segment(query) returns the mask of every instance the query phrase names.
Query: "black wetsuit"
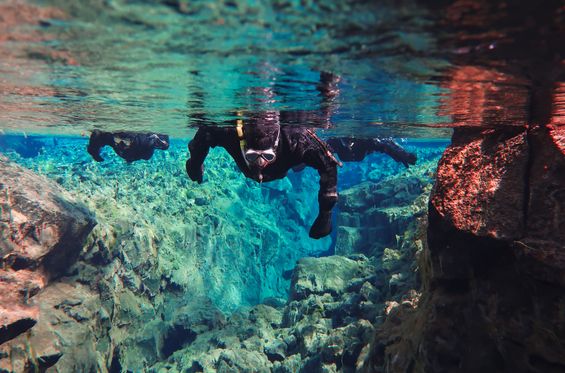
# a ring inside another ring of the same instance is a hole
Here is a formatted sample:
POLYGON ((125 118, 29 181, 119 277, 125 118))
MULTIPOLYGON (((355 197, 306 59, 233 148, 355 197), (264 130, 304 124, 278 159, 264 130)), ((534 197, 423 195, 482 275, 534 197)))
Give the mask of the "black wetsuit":
POLYGON ((401 163, 407 166, 416 162, 416 156, 408 152, 390 138, 364 138, 340 137, 338 138, 330 138, 326 140, 336 154, 337 153, 341 161, 346 162, 356 162, 361 161, 369 154, 375 152, 381 152, 387 154, 396 161, 401 163))
MULTIPOLYGON (((288 126, 281 126, 279 141, 276 151, 276 160, 261 170, 262 181, 269 181, 284 178, 290 169, 303 164, 315 168, 320 176, 320 186, 318 195, 319 209, 319 214, 310 231, 311 238, 319 238, 331 233, 331 211, 337 200, 337 162, 328 149, 311 131, 303 128, 288 126)), ((236 128, 232 127, 201 127, 189 145, 191 157, 187 162, 187 172, 192 180, 202 182, 203 163, 208 153, 210 147, 220 146, 226 149, 246 177, 259 181, 256 173, 247 164, 243 156, 236 128)))
POLYGON ((118 155, 129 163, 135 161, 143 159, 148 160, 152 157, 155 149, 167 150, 169 146, 169 139, 168 135, 152 133, 118 132, 112 133, 95 130, 91 133, 87 150, 98 163, 104 160, 100 155, 101 148, 105 146, 111 146, 118 155))
MULTIPOLYGON (((320 139, 308 128, 293 126, 280 126, 279 143, 275 150, 277 159, 260 170, 261 179, 256 169, 251 168, 244 158, 236 127, 217 127, 207 126, 199 128, 189 147, 191 157, 186 164, 187 173, 191 179, 200 183, 203 177, 203 164, 210 148, 218 146, 225 148, 235 161, 238 167, 246 177, 259 181, 271 181, 285 177, 289 170, 307 166, 315 168, 320 176, 320 186, 318 194, 319 214, 310 231, 310 236, 314 238, 324 237, 331 232, 331 211, 337 201, 337 168, 338 162, 332 154, 327 143, 320 139)), ((370 142, 360 142, 347 148, 347 152, 340 148, 336 149, 337 154, 342 156, 344 161, 355 160, 360 160, 368 153, 374 151, 382 151, 405 164, 409 163, 414 164, 416 157, 412 154, 407 152, 391 140, 381 141, 377 139, 370 142), (352 154, 356 154, 353 158, 348 158, 352 154), (378 146, 374 145, 377 140, 378 146)), ((273 141, 272 130, 268 137, 273 141)), ((343 145, 347 143, 348 139, 344 139, 343 145)), ((333 139, 338 144, 340 139, 333 139)))

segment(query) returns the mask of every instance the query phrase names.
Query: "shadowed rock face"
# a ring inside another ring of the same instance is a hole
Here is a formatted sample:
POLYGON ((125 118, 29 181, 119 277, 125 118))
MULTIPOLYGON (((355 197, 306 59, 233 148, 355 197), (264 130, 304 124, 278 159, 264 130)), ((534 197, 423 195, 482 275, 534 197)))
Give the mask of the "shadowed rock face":
MULTIPOLYGON (((39 324, 35 339, 46 339, 37 342, 38 350, 34 352, 36 368, 43 369, 56 363, 62 353, 53 345, 54 334, 41 333, 43 326, 52 315, 43 312, 41 302, 35 302, 36 297, 44 297, 42 290, 50 280, 62 275, 64 271, 78 256, 82 248, 82 243, 95 224, 94 216, 85 208, 76 203, 66 192, 54 183, 0 157, 0 344, 6 344, 0 348, 0 352, 10 351, 11 362, 7 362, 0 354, 0 371, 9 363, 14 370, 30 368, 25 360, 19 360, 14 348, 18 343, 5 343, 39 324)), ((59 301, 66 296, 60 292, 55 292, 59 301)))
POLYGON ((463 372, 527 372, 565 371, 565 323, 561 314, 565 303, 565 158, 561 141, 563 129, 538 126, 529 129, 495 130, 456 130, 451 145, 440 162, 437 181, 430 200, 428 237, 429 259, 424 294, 417 310, 399 308, 393 317, 389 317, 378 335, 371 362, 372 371, 463 372))

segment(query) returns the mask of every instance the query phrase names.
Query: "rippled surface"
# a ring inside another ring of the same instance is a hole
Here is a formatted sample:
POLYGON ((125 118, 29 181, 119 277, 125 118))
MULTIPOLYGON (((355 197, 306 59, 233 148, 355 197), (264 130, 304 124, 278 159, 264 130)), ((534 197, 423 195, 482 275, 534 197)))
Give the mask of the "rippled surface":
POLYGON ((181 137, 189 133, 189 128, 200 124, 229 123, 235 112, 251 113, 256 110, 317 111, 324 105, 317 87, 321 70, 340 74, 339 94, 332 104, 331 131, 342 134, 377 135, 436 138, 450 135, 449 126, 524 125, 532 120, 531 98, 548 103, 540 116, 558 123, 563 123, 563 65, 562 60, 563 6, 553 1, 537 8, 503 2, 496 5, 478 1, 455 1, 432 6, 407 3, 339 1, 330 4, 277 0, 263 4, 239 1, 209 2, 147 2, 118 0, 85 5, 78 1, 51 0, 29 4, 11 1, 1 2, 0 71, 0 126, 7 131, 18 131, 78 134, 92 129, 158 131, 181 137))

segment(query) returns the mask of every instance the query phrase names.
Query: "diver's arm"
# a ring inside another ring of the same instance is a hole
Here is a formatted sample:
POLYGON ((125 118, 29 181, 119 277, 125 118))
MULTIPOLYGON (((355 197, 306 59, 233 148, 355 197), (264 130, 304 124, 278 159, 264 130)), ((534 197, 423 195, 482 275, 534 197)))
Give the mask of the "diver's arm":
POLYGON ((318 197, 319 213, 310 230, 310 237, 315 238, 320 238, 329 234, 332 230, 331 219, 332 210, 338 199, 337 186, 337 164, 334 159, 330 158, 318 144, 314 144, 312 149, 309 149, 304 155, 304 163, 316 169, 320 176, 318 197))
POLYGON ((228 141, 235 136, 235 128, 217 127, 200 127, 193 139, 189 142, 188 147, 190 153, 190 157, 186 163, 186 171, 191 180, 201 183, 203 180, 204 162, 209 152, 210 147, 222 146, 228 148, 227 144, 231 141, 228 141))

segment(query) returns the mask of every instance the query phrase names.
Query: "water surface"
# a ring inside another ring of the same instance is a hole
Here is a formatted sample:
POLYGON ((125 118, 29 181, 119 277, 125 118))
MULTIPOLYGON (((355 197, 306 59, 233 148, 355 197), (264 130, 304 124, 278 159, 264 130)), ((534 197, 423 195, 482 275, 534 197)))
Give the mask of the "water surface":
MULTIPOLYGON (((93 129, 155 131, 183 138, 191 133, 190 128, 201 124, 224 123, 237 111, 250 112, 262 109, 287 110, 318 110, 322 99, 316 89, 320 70, 341 75, 340 92, 332 119, 332 131, 363 136, 391 134, 400 137, 447 137, 450 131, 435 129, 464 125, 472 126, 523 125, 529 120, 529 108, 532 85, 552 84, 559 62, 555 62, 563 14, 553 3, 531 15, 533 21, 522 27, 520 18, 536 8, 509 3, 499 7, 486 3, 455 2, 443 9, 412 2, 397 5, 387 2, 337 2, 324 5, 307 2, 275 1, 266 3, 226 2, 160 2, 114 1, 84 6, 81 2, 52 0, 32 4, 5 2, 1 5, 7 15, 0 25, 4 30, 0 101, 3 108, 0 118, 4 131, 80 134, 93 129), (256 98, 269 90, 269 101, 258 104, 256 98), (523 52, 530 47, 531 55, 523 52)), ((563 88, 557 88, 548 95, 562 97, 563 88)))

